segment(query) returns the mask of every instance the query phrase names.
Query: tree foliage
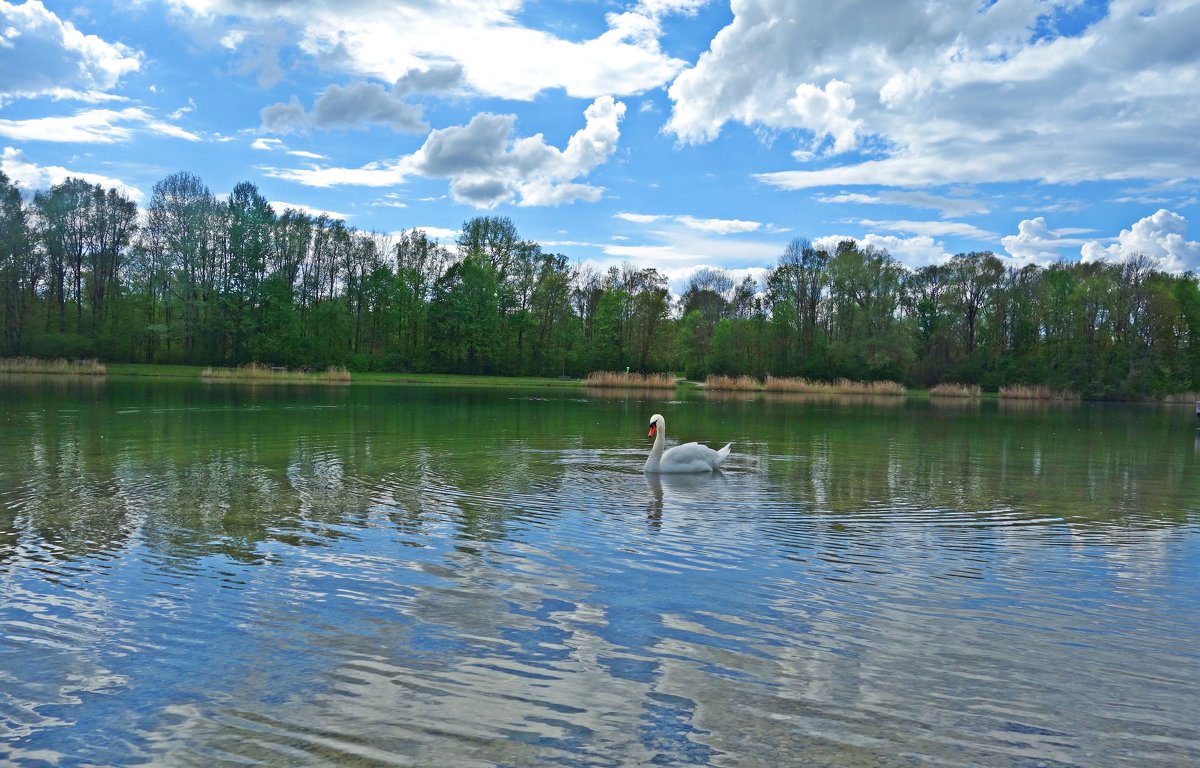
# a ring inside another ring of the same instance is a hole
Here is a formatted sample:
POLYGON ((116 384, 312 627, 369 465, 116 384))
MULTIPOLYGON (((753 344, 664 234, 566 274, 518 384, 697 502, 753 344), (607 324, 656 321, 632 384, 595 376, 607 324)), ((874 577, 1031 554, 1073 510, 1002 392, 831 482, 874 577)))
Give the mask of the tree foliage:
POLYGON ((143 214, 123 192, 70 178, 28 199, 0 172, 0 354, 227 365, 256 361, 290 366, 343 364, 355 369, 575 376, 597 369, 789 376, 889 378, 920 387, 950 380, 992 388, 1017 383, 1076 389, 1090 396, 1114 398, 1200 390, 1200 285, 1193 274, 1167 274, 1143 256, 1122 262, 1008 267, 992 253, 961 253, 943 263, 909 271, 885 251, 844 240, 829 252, 800 237, 788 243, 761 279, 705 268, 693 274, 678 297, 671 296, 663 273, 629 264, 602 271, 577 265, 523 237, 508 217, 482 216, 465 221, 457 241, 447 247, 417 229, 388 237, 357 231, 341 221, 296 210, 275 211, 252 183, 237 184, 227 198, 218 199, 198 176, 180 171, 158 182, 143 214))

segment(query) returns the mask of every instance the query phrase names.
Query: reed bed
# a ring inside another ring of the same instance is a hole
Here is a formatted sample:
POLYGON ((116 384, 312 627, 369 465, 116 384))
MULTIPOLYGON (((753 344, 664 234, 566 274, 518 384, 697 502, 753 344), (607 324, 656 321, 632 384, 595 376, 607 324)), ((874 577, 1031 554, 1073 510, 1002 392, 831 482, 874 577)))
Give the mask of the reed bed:
POLYGON ((1167 404, 1187 404, 1200 403, 1200 392, 1184 392, 1164 395, 1159 398, 1160 401, 1167 404))
POLYGON ((323 371, 293 371, 275 368, 261 364, 253 363, 233 368, 219 368, 207 367, 201 371, 201 378, 207 380, 224 380, 245 382, 347 384, 351 383, 351 374, 345 367, 333 366, 323 371))
POLYGON ((712 391, 756 391, 761 389, 761 384, 756 378, 746 375, 736 377, 710 374, 705 379, 705 389, 712 391))
POLYGON ((938 384, 931 388, 929 393, 931 397, 962 398, 979 398, 981 394, 981 389, 979 385, 971 385, 956 383, 944 382, 938 384))
POLYGON ((47 360, 24 357, 15 358, 0 358, 0 373, 57 374, 84 375, 103 376, 107 374, 106 366, 95 359, 68 361, 64 359, 47 360))
POLYGON ((590 373, 584 378, 583 383, 587 387, 610 388, 670 389, 675 389, 676 381, 672 375, 665 373, 644 374, 628 372, 595 371, 590 373))
POLYGON ((907 396, 907 390, 902 384, 892 381, 876 381, 864 382, 852 381, 844 378, 829 382, 816 381, 802 378, 789 378, 768 376, 764 386, 767 391, 815 394, 890 396, 907 396))
POLYGON ((1078 401, 1082 398, 1078 393, 1068 390, 1057 390, 1041 385, 1013 385, 999 388, 998 397, 1002 400, 1070 401, 1078 401))

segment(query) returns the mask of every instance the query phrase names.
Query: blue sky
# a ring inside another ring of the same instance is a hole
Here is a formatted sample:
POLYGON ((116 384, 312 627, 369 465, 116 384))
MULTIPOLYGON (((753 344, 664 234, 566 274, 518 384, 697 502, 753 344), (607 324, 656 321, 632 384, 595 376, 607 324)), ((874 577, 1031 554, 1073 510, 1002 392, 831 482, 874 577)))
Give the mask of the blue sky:
POLYGON ((486 214, 510 216, 523 236, 598 269, 624 262, 661 269, 678 286, 698 266, 719 266, 738 273, 769 268, 794 236, 825 243, 848 237, 882 248, 914 269, 962 252, 989 250, 1015 265, 1150 255, 1167 271, 1200 270, 1200 0, 928 2, 767 0, 646 0, 622 2, 519 0, 217 0, 0 2, 0 169, 29 193, 73 175, 124 188, 144 206, 156 182, 178 169, 196 173, 220 197, 248 179, 276 206, 328 212, 360 230, 389 233, 419 226, 449 244, 465 219, 486 214))

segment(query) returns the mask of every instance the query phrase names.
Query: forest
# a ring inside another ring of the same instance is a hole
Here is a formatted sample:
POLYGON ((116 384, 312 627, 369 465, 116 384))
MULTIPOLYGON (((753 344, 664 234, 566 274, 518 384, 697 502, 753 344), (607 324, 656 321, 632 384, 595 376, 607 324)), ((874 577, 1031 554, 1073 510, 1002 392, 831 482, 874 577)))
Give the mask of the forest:
POLYGON ((1195 275, 1163 273, 1148 259, 1008 267, 989 251, 958 254, 944 263, 910 270, 882 250, 844 240, 830 253, 799 237, 785 244, 763 280, 735 280, 722 269, 698 270, 680 296, 671 296, 663 273, 629 264, 597 272, 523 238, 507 216, 479 216, 466 221, 454 245, 443 245, 416 228, 393 236, 358 231, 344 222, 291 209, 276 212, 252 182, 241 182, 222 200, 193 173, 179 171, 158 182, 144 211, 123 193, 72 177, 28 199, 0 172, 0 355, 231 366, 251 362, 300 367, 344 366, 352 370, 578 376, 595 370, 676 371, 696 379, 712 374, 896 381, 916 388, 952 381, 993 389, 1014 384, 1044 385, 1098 398, 1143 397, 1200 390, 1200 288, 1195 275))

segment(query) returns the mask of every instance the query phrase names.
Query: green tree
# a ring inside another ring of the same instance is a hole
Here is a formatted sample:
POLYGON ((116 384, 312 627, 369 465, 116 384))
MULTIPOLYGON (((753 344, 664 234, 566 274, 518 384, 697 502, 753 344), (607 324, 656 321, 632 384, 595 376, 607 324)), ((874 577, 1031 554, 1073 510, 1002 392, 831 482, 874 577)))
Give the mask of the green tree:
POLYGON ((217 202, 199 176, 180 170, 155 184, 148 210, 143 246, 167 277, 168 292, 164 323, 173 329, 178 323, 178 331, 171 331, 180 341, 182 359, 189 362, 209 361, 207 353, 214 346, 208 322, 216 294, 217 278, 216 262, 217 202))
POLYGON ((469 255, 451 266, 436 283, 430 311, 431 349, 435 365, 442 370, 465 373, 494 373, 501 329, 498 296, 499 276, 490 261, 478 255, 469 255))
POLYGON ((40 266, 33 249, 27 212, 18 189, 4 173, 0 170, 0 319, 3 329, 3 354, 19 354, 22 350, 27 305, 34 299, 40 266))

